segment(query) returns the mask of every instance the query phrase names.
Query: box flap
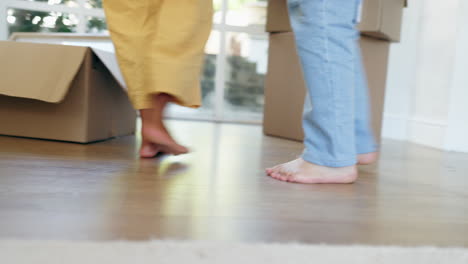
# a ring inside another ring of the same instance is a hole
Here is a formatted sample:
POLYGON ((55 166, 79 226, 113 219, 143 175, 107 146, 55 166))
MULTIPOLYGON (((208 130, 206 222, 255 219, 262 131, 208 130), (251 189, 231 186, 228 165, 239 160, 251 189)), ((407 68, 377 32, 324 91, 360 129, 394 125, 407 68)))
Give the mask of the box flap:
POLYGON ((115 53, 110 52, 95 48, 91 48, 94 53, 101 61, 107 68, 116 80, 125 91, 126 89, 126 85, 122 74, 119 67, 115 53))
POLYGON ((1 76, 0 81, 0 94, 9 96, 26 98, 39 100, 52 103, 60 103, 64 98, 73 80, 81 66, 84 57, 86 53, 87 47, 81 47, 47 44, 29 43, 6 41, 0 41, 0 61, 4 63, 0 67, 1 76))

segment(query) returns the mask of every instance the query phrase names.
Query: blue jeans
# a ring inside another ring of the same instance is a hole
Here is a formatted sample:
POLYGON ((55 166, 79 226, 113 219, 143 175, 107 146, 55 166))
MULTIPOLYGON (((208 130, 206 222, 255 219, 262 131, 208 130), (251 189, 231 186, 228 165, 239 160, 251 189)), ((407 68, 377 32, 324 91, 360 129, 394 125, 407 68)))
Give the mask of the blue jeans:
POLYGON ((291 23, 295 36, 297 49, 300 59, 308 92, 305 101, 303 121, 303 127, 305 135, 305 148, 302 158, 307 161, 319 165, 331 167, 341 167, 355 165, 357 161, 357 155, 377 151, 377 146, 370 127, 370 115, 367 82, 362 63, 360 48, 358 43, 359 33, 356 28, 358 11, 360 0, 288 0, 288 4, 291 23))

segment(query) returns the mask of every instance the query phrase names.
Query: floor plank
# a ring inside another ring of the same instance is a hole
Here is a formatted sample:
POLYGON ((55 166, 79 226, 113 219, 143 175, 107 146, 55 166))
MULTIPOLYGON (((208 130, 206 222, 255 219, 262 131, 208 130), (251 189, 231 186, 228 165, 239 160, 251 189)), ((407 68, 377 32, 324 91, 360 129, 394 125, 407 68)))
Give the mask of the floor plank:
POLYGON ((468 154, 444 152, 416 145, 395 141, 385 141, 382 146, 382 157, 377 165, 360 168, 360 179, 354 185, 304 185, 279 182, 264 175, 264 168, 294 158, 301 153, 302 145, 297 142, 263 136, 260 126, 181 121, 168 121, 169 126, 175 137, 192 148, 192 154, 151 160, 136 159, 140 138, 132 136, 86 145, 0 136, 0 238, 92 240, 108 240, 121 239, 142 240, 156 238, 264 242, 280 242, 297 241, 309 243, 400 245, 468 246, 468 154))

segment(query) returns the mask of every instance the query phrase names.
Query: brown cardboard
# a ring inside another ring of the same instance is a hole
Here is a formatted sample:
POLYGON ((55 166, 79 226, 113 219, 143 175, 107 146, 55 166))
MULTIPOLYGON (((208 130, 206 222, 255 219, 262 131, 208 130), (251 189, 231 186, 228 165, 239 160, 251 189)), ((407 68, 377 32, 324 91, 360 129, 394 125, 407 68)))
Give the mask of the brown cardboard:
POLYGON ((287 4, 287 0, 268 0, 267 13, 266 31, 271 33, 286 32, 291 32, 292 30, 289 19, 289 16, 287 4))
MULTIPOLYGON (((306 90, 299 59, 297 55, 294 42, 294 38, 292 33, 279 33, 270 35, 269 63, 265 86, 264 130, 264 134, 295 140, 302 141, 304 137, 302 126, 302 113, 306 90)), ((380 141, 387 71, 387 66, 390 42, 379 40, 363 36, 360 42, 363 55, 364 64, 367 72, 371 104, 372 118, 372 126, 377 139, 380 141)))
POLYGON ((16 136, 86 143, 134 133, 135 129, 136 113, 133 109, 122 86, 116 79, 122 78, 113 75, 105 65, 116 64, 108 58, 106 62, 102 61, 104 52, 85 47, 3 41, 0 44, 0 70, 2 78, 0 78, 0 134, 16 136), (97 57, 96 53, 101 53, 101 57, 97 57))
MULTIPOLYGON (((362 34, 369 36, 394 42, 399 42, 400 40, 401 25, 403 9, 407 4, 405 0, 364 0, 362 8, 360 23, 358 27, 362 34)), ((289 21, 289 18, 287 8, 287 0, 270 0, 268 4, 268 9, 266 30, 273 33, 278 32, 288 32, 292 31, 289 21)))
POLYGON ((360 44, 362 51, 362 56, 368 83, 372 119, 371 124, 378 143, 381 139, 383 118, 385 95, 387 79, 388 65, 390 47, 391 43, 369 37, 361 36, 360 44))
POLYGON ((270 34, 269 53, 268 69, 265 81, 265 92, 264 116, 263 125, 265 134, 285 138, 302 141, 304 136, 301 123, 303 107, 306 89, 298 55, 297 56, 294 38, 292 33, 278 33, 276 34, 270 34))

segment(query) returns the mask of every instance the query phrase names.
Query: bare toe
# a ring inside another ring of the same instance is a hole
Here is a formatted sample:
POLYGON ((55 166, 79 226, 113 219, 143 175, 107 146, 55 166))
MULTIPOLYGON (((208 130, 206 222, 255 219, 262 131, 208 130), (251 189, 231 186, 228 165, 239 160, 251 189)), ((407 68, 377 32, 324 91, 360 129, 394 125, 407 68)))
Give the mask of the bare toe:
POLYGON ((282 181, 287 181, 288 177, 286 173, 280 170, 279 172, 278 170, 278 179, 282 181))
POLYGON ((173 144, 175 145, 169 146, 169 148, 172 154, 177 155, 185 154, 189 152, 188 148, 187 148, 183 146, 178 144, 173 144))
POLYGON ((355 182, 358 176, 356 166, 340 167, 338 168, 322 166, 307 162, 301 158, 278 166, 276 166, 269 175, 278 180, 290 182, 301 183, 351 183, 355 182))
POLYGON ((275 179, 280 180, 280 174, 277 172, 272 172, 271 175, 271 177, 275 179))

